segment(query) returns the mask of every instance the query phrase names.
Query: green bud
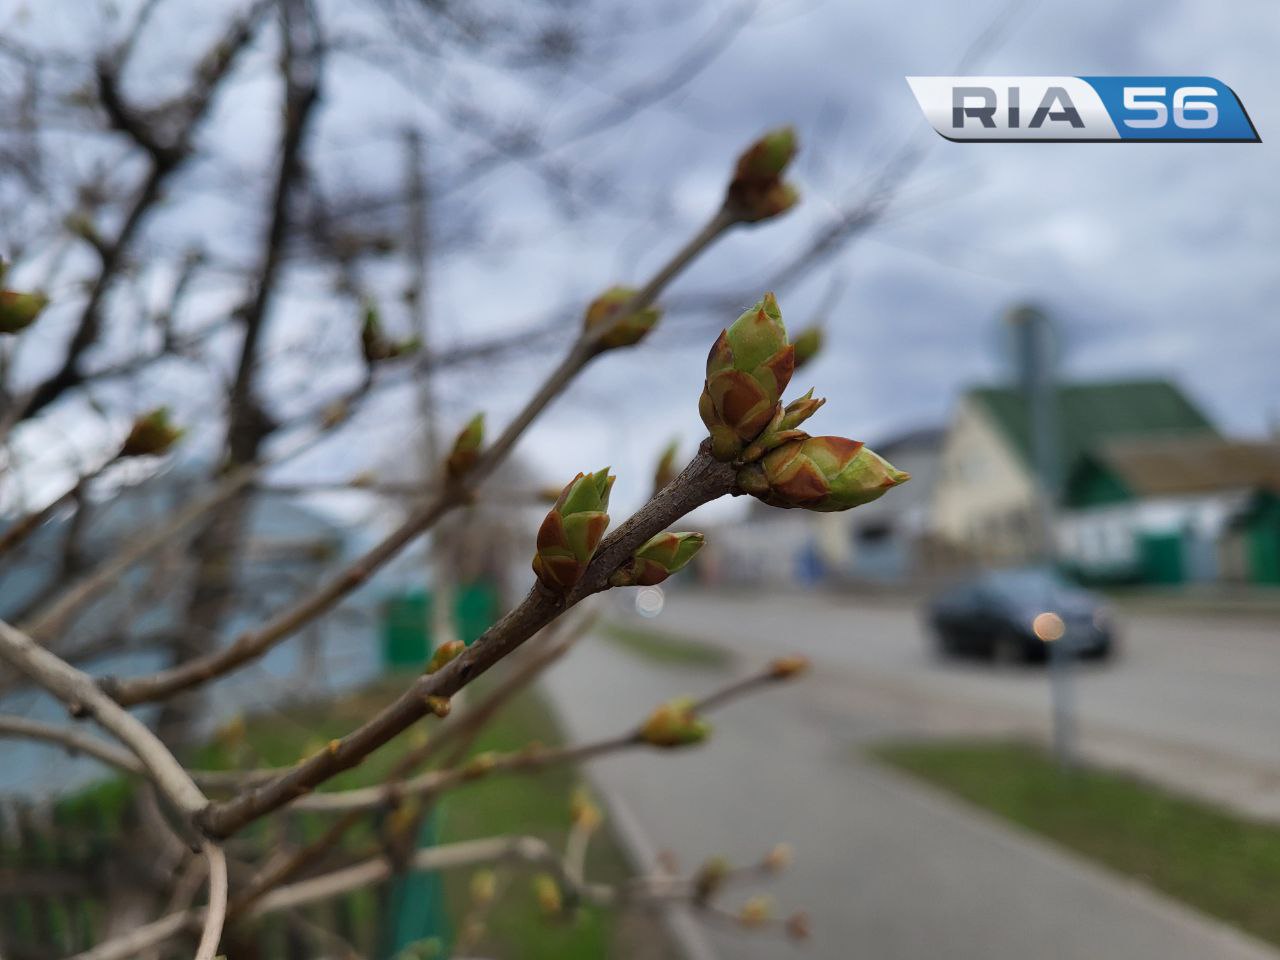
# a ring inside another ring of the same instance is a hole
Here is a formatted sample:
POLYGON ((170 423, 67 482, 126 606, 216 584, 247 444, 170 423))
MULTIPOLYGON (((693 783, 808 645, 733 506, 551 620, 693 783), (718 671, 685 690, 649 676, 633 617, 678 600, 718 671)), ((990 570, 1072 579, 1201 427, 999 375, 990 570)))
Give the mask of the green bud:
POLYGON ((583 575, 609 523, 607 511, 609 496, 615 478, 608 474, 608 467, 590 474, 578 474, 563 490, 539 529, 533 569, 539 580, 548 588, 558 593, 568 593, 583 575))
POLYGON ((497 887, 497 877, 495 871, 487 868, 475 871, 472 875, 469 886, 470 898, 472 903, 477 906, 487 906, 495 899, 497 887))
POLYGON ((792 440, 766 454, 760 461, 747 465, 738 473, 738 483, 742 490, 773 506, 828 512, 845 510, 877 499, 890 489, 910 479, 910 475, 895 468, 860 442, 839 437, 823 436, 792 440))
POLYGON ((660 583, 685 566, 701 548, 704 542, 703 534, 695 532, 678 533, 666 532, 656 535, 635 551, 631 560, 612 574, 609 581, 612 586, 648 586, 660 583))
POLYGON ((715 856, 710 858, 702 864, 692 878, 693 888, 693 898, 696 903, 703 905, 707 903, 722 889, 732 870, 732 865, 724 856, 715 856))
POLYGON ((559 886, 554 877, 546 873, 540 873, 535 876, 532 881, 534 897, 540 909, 544 915, 553 916, 563 912, 563 898, 559 886))
POLYGON ((614 285, 590 303, 584 315, 584 330, 599 337, 595 344, 597 352, 636 344, 655 326, 661 316, 661 308, 650 306, 623 316, 620 312, 639 293, 635 288, 614 285))
POLYGON ((768 131, 739 156, 735 171, 735 181, 759 182, 775 180, 784 172, 796 154, 798 148, 795 130, 791 125, 768 131))
POLYGON ((570 817, 572 825, 588 832, 595 831, 603 821, 603 813, 585 788, 579 787, 573 791, 570 802, 570 817))
POLYGON ((795 351, 795 365, 798 370, 815 357, 823 347, 825 335, 821 327, 811 326, 800 332, 792 341, 795 351))
POLYGON ((8 290, 0 290, 0 334, 16 334, 33 324, 48 304, 48 298, 38 293, 24 293, 8 290))
POLYGON ((756 223, 779 216, 787 212, 799 203, 800 195, 796 187, 789 183, 778 182, 751 192, 748 200, 744 201, 739 216, 744 223, 756 223))
POLYGON ((805 395, 790 403, 785 408, 778 406, 770 423, 758 438, 743 451, 740 459, 749 462, 757 460, 766 453, 789 441, 806 438, 808 434, 797 428, 825 404, 825 399, 813 397, 812 387, 805 395))
POLYGON ((378 307, 372 300, 367 300, 364 305, 361 338, 362 354, 367 364, 372 365, 379 362, 401 358, 417 351, 421 345, 418 338, 414 337, 401 341, 391 341, 384 332, 378 307))
POLYGON ((734 460, 768 427, 777 412, 782 393, 789 382, 794 368, 794 348, 788 344, 786 331, 776 299, 769 293, 720 334, 709 354, 704 389, 699 402, 699 412, 711 436, 713 456, 722 461, 734 460))
POLYGON ((696 715, 692 699, 684 697, 668 701, 655 709, 641 727, 640 736, 643 741, 653 746, 665 748, 673 748, 687 746, 703 742, 711 732, 710 724, 696 715))
POLYGON ((461 768, 461 775, 464 780, 472 780, 481 778, 492 772, 497 763, 498 755, 493 751, 484 751, 471 757, 461 768))
POLYGON ((185 432, 171 422, 168 409, 163 406, 136 418, 121 448, 119 456, 124 457, 150 456, 166 454, 185 432))
POLYGON ((479 457, 484 435, 484 413, 478 413, 468 422, 458 434, 451 451, 446 460, 446 475, 452 479, 459 478, 471 469, 479 457))
POLYGON ((739 157, 734 175, 726 194, 726 207, 740 222, 753 223, 781 215, 797 203, 799 196, 796 188, 780 179, 797 151, 796 138, 793 128, 785 127, 766 134, 753 144, 739 157))
POLYGON ((678 474, 677 461, 679 450, 679 440, 672 440, 662 452, 655 471, 653 492, 655 495, 673 481, 678 474))
POLYGON ((441 669, 462 653, 466 648, 465 643, 459 640, 451 640, 441 645, 435 649, 424 670, 424 674, 432 674, 441 669))

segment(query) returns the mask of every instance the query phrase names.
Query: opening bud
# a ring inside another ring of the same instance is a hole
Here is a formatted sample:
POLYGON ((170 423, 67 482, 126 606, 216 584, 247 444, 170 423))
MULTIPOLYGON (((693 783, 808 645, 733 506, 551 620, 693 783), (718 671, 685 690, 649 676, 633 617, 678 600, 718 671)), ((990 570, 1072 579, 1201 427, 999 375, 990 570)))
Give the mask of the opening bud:
POLYGON ((698 409, 711 437, 713 456, 722 461, 734 460, 769 427, 777 412, 782 394, 790 381, 794 368, 794 348, 789 344, 780 309, 771 292, 740 316, 717 339, 708 356, 704 386, 698 409))
POLYGON ((131 457, 161 455, 166 454, 183 435, 184 431, 173 424, 167 407, 160 407, 135 419, 119 453, 120 457, 131 457))
POLYGON ((661 316, 661 309, 652 305, 639 310, 623 313, 628 304, 633 300, 638 292, 635 288, 614 285, 591 302, 584 314, 584 331, 593 336, 596 352, 634 345, 644 338, 657 323, 661 316))
POLYGON ((392 341, 384 332, 378 307, 373 301, 366 301, 364 308, 361 332, 361 341, 362 355, 368 365, 404 357, 416 351, 420 345, 420 341, 415 337, 400 341, 392 341))
POLYGON ((436 648, 429 660, 424 671, 425 674, 432 674, 438 671, 462 653, 467 648, 462 640, 451 640, 436 648))
POLYGON ((479 458, 484 436, 484 413, 478 413, 470 420, 459 433, 445 464, 447 476, 451 479, 458 479, 471 469, 479 458))
POLYGON ((738 483, 742 490, 773 506, 828 512, 845 510, 877 499, 890 489, 910 479, 909 474, 894 467, 860 442, 840 437, 822 436, 792 440, 767 453, 756 463, 749 464, 738 473, 738 483))
POLYGON ((610 492, 615 479, 605 468, 590 474, 578 474, 562 491, 541 525, 537 537, 537 550, 532 565, 537 578, 548 588, 559 593, 568 593, 583 575, 609 523, 607 511, 610 492))
POLYGON ((802 654, 793 654, 774 659, 770 663, 769 667, 771 675, 777 679, 783 680, 792 678, 808 671, 811 667, 811 661, 802 654))
POLYGON ((655 495, 673 481, 678 474, 678 467, 677 460, 679 449, 679 443, 678 439, 673 439, 664 449, 660 457, 655 470, 653 491, 655 495))
POLYGON ((650 745, 663 748, 676 748, 700 743, 708 737, 712 729, 710 724, 696 715, 693 700, 686 697, 671 700, 657 707, 646 720, 640 730, 640 738, 650 745))
POLYGON ((563 898, 559 886, 554 877, 546 873, 539 873, 533 878, 532 883, 534 896, 540 910, 547 916, 554 916, 560 914, 563 909, 563 898))
POLYGON ((16 334, 33 324, 48 304, 48 298, 38 293, 22 293, 10 290, 0 290, 0 334, 16 334))
POLYGON ((483 907, 491 904, 496 895, 497 885, 497 877, 495 871, 491 869, 481 869, 473 873, 469 885, 470 899, 474 905, 483 907))
POLYGON ((803 330, 793 338, 792 343, 795 348, 795 361, 796 369, 800 368, 820 353, 824 344, 825 334, 821 327, 811 326, 803 330))
POLYGON ((795 188, 781 179, 798 149, 794 128, 788 126, 767 133, 749 147, 739 158, 726 195, 726 206, 739 221, 749 223, 759 222, 785 213, 798 202, 799 196, 795 188))
POLYGON ((588 792, 583 788, 579 787, 573 793, 570 803, 570 812, 571 822, 576 826, 586 831, 591 832, 598 828, 603 820, 603 814, 588 792))
POLYGON ((630 586, 651 586, 665 581, 669 576, 683 568, 703 546, 705 536, 697 532, 665 532, 654 536, 636 551, 631 560, 612 574, 609 581, 610 585, 617 587, 630 586))

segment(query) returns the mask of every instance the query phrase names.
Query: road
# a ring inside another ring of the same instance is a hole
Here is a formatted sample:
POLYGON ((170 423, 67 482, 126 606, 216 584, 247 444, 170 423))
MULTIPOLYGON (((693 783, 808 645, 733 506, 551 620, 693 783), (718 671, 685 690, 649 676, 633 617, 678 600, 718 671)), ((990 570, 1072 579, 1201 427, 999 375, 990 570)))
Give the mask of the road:
MULTIPOLYGON (((814 658, 816 669, 803 683, 766 691, 717 713, 715 735, 704 748, 673 754, 635 753, 602 760, 593 773, 654 844, 674 850, 687 868, 714 854, 748 864, 781 839, 797 848, 796 869, 766 887, 783 912, 801 906, 814 916, 815 940, 797 956, 883 960, 964 960, 1125 958, 1129 960, 1276 960, 1279 954, 1218 924, 870 762, 859 748, 872 741, 919 732, 1042 730, 1047 712, 1045 682, 1041 672, 941 663, 933 658, 910 607, 797 597, 716 597, 676 594, 658 622, 663 629, 716 639, 740 653, 736 671, 798 648, 814 658)), ((1145 617, 1129 624, 1125 657, 1113 667, 1086 670, 1076 679, 1087 745, 1125 743, 1119 763, 1155 754, 1171 779, 1206 770, 1205 757, 1218 758, 1218 790, 1280 768, 1280 745, 1267 742, 1280 713, 1265 690, 1280 681, 1280 649, 1269 655, 1275 632, 1249 622, 1202 624, 1145 617)), ((598 641, 585 645, 546 678, 573 736, 581 739, 624 728, 659 701, 682 692, 701 694, 725 681, 725 672, 660 666, 598 641)), ((716 956, 746 960, 789 955, 775 938, 714 925, 703 934, 716 956)))
MULTIPOLYGON (((1095 760, 1124 767, 1259 816, 1280 817, 1280 619, 1120 614, 1121 654, 1112 664, 1079 664, 1071 684, 1084 752, 1095 760)), ((993 668, 990 664, 941 659, 934 654, 916 606, 845 597, 783 597, 767 599, 676 594, 663 614, 663 628, 728 643, 741 652, 763 656, 792 645, 802 647, 823 669, 847 677, 847 698, 872 698, 922 710, 914 722, 925 729, 990 728, 1046 733, 1049 715, 1047 673, 1041 668, 993 668), (798 616, 803 616, 803 641, 793 640, 798 616)))

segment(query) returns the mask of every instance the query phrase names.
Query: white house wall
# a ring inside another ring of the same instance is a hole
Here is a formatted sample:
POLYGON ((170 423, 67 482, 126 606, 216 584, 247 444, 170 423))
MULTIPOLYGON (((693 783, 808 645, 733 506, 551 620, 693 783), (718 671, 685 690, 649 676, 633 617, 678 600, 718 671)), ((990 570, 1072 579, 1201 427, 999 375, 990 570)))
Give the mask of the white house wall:
POLYGON ((943 444, 940 467, 933 497, 933 523, 936 532, 947 541, 974 551, 977 555, 996 558, 1013 556, 1026 550, 1024 530, 1029 532, 1035 499, 1035 489, 1029 471, 981 406, 968 397, 960 404, 943 444))

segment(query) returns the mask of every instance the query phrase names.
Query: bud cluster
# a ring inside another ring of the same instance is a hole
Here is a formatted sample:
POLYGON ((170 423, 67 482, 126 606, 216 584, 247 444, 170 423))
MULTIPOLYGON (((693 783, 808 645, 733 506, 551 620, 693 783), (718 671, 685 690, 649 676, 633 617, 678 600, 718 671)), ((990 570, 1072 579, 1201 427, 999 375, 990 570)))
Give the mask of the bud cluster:
MULTIPOLYGON (((799 427, 825 403, 810 392, 783 407, 782 396, 796 366, 798 345, 790 343, 775 296, 768 294, 723 331, 710 351, 699 411, 709 432, 712 456, 737 466, 739 489, 773 506, 828 512, 848 509, 874 500, 910 478, 859 442, 835 436, 813 437, 799 427)), ((820 336, 806 335, 805 358, 810 359, 820 344, 820 336)))
POLYGON ((567 594, 582 577, 609 523, 608 508, 609 495, 615 479, 606 468, 589 474, 579 473, 562 491, 538 531, 533 570, 544 586, 557 593, 567 594))
POLYGON ((798 150, 794 129, 788 126, 768 132, 749 147, 739 158, 726 195, 726 206, 741 222, 756 223, 782 214, 791 209, 799 200, 799 194, 793 184, 783 181, 782 176, 798 150))

